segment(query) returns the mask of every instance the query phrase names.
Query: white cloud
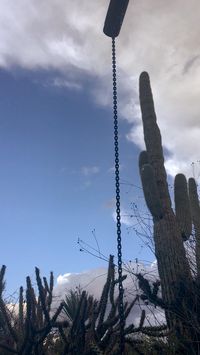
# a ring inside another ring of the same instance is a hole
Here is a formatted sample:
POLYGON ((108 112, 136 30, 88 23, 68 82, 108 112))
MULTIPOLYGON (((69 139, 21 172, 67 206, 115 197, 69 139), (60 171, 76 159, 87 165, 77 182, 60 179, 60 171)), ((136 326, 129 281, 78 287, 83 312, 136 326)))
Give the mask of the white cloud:
MULTIPOLYGON (((128 137, 141 147, 142 143, 140 112, 138 102, 138 78, 141 71, 146 70, 150 73, 159 125, 162 129, 163 143, 169 154, 167 166, 172 174, 176 173, 180 168, 191 175, 191 162, 199 160, 200 142, 199 136, 200 130, 199 112, 200 62, 200 53, 198 45, 200 36, 199 18, 200 4, 198 0, 170 0, 166 2, 158 0, 142 0, 130 2, 120 35, 117 41, 119 90, 119 107, 121 115, 134 125, 128 137)), ((9 69, 13 66, 17 66, 27 69, 54 69, 60 72, 66 85, 73 85, 76 90, 81 83, 81 73, 88 74, 96 78, 96 87, 92 87, 92 94, 97 102, 102 105, 110 105, 112 99, 110 79, 110 39, 103 35, 102 30, 108 4, 106 0, 87 1, 69 0, 21 0, 17 2, 10 0, 2 0, 0 6, 0 67, 9 69)))
POLYGON ((62 285, 64 283, 68 283, 69 281, 69 280, 71 273, 67 273, 63 275, 59 275, 57 278, 57 283, 58 285, 62 285))
POLYGON ((70 289, 74 289, 79 286, 83 289, 87 290, 88 292, 92 294, 97 298, 99 298, 104 284, 106 279, 106 275, 107 271, 106 268, 97 268, 99 269, 95 269, 79 273, 67 273, 63 275, 59 275, 57 279, 57 286, 55 290, 56 294, 61 296, 70 289))
MULTIPOLYGON (((57 279, 57 284, 54 290, 55 299, 58 303, 58 300, 63 299, 69 290, 80 286, 82 290, 86 290, 90 294, 94 295, 95 298, 99 299, 104 285, 106 281, 107 273, 107 267, 98 268, 79 273, 67 273, 63 275, 59 275, 57 279)), ((136 294, 140 294, 138 287, 136 278, 134 273, 141 273, 145 275, 150 281, 155 281, 158 277, 157 264, 152 262, 152 265, 146 266, 142 263, 132 262, 126 265, 127 270, 124 270, 124 274, 127 274, 127 279, 123 282, 125 293, 125 299, 130 302, 134 298, 136 294)), ((128 324, 133 322, 136 326, 139 322, 141 313, 141 309, 145 309, 148 320, 151 321, 151 324, 155 324, 155 319, 162 323, 164 322, 164 315, 160 310, 150 306, 146 306, 142 301, 136 305, 135 305, 129 317, 127 322, 128 324)), ((118 292, 118 288, 116 286, 116 292, 118 292)), ((146 325, 149 325, 147 320, 146 325)))
POLYGON ((61 78, 57 77, 58 78, 54 78, 51 84, 54 86, 59 87, 57 88, 62 88, 64 87, 75 90, 80 90, 82 88, 81 84, 61 78))
MULTIPOLYGON (((101 68, 100 61, 94 60, 98 58, 99 51, 95 51, 97 37, 101 32, 99 19, 103 18, 106 5, 106 1, 89 2, 86 0, 81 1, 81 7, 78 0, 71 1, 67 0, 49 0, 48 3, 44 0, 20 0, 17 4, 10 0, 2 0, 0 6, 0 40, 0 66, 9 68, 13 64, 29 69, 40 67, 45 69, 54 68, 62 71, 66 71, 70 65, 80 69, 88 70, 101 68)), ((105 52, 102 46, 102 52, 105 52)))
POLYGON ((87 177, 93 175, 98 174, 100 170, 101 169, 97 166, 83 166, 81 169, 82 174, 87 177))
MULTIPOLYGON (((121 223, 128 227, 131 227, 133 225, 133 221, 131 215, 126 212, 128 211, 125 211, 122 207, 121 209, 121 213, 120 215, 121 219, 121 223)), ((114 221, 116 222, 116 213, 117 212, 113 211, 112 216, 114 221)))

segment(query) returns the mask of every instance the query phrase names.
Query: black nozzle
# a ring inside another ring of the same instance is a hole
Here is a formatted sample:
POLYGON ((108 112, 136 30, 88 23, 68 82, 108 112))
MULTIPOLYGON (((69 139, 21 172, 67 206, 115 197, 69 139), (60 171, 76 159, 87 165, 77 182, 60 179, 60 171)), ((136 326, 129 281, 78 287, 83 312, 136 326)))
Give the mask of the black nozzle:
POLYGON ((109 6, 106 17, 103 30, 104 34, 105 34, 110 37, 113 38, 117 37, 119 35, 120 31, 123 21, 126 11, 129 1, 130 0, 111 0, 109 6))

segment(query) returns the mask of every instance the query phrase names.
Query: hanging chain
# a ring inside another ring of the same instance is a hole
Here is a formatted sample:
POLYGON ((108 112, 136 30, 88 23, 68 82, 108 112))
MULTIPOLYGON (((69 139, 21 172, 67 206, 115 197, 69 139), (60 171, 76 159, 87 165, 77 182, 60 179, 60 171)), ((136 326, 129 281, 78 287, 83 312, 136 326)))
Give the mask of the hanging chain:
POLYGON ((124 314, 123 293, 124 293, 122 281, 122 253, 121 232, 121 228, 120 205, 120 186, 119 167, 120 169, 119 162, 119 155, 118 132, 118 124, 117 101, 117 89, 116 66, 116 57, 115 42, 115 38, 112 38, 112 62, 113 84, 113 101, 114 135, 115 161, 115 177, 116 199, 116 208, 117 230, 117 239, 118 261, 118 266, 119 288, 119 303, 118 308, 120 320, 120 354, 124 354, 124 324, 125 326, 124 314))

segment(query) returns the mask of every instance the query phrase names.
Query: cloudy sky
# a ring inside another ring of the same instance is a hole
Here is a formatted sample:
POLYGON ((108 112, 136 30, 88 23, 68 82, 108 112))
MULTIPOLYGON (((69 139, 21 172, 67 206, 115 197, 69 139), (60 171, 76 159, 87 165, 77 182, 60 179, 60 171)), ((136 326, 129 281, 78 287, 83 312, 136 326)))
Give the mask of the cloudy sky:
MULTIPOLYGON (((104 266, 104 262, 86 252, 79 252, 78 238, 107 256, 111 253, 116 254, 114 212, 113 153, 111 71, 111 40, 102 34, 102 30, 109 1, 105 0, 47 0, 0 0, 0 197, 1 263, 7 265, 7 287, 13 290, 22 283, 27 274, 32 275, 35 264, 46 274, 53 269, 56 276, 104 266)), ((137 162, 138 154, 143 145, 140 111, 138 103, 138 79, 141 71, 146 70, 150 74, 156 109, 166 154, 166 166, 171 176, 180 171, 198 176, 200 155, 199 91, 200 83, 199 23, 200 5, 198 0, 147 0, 131 0, 120 35, 117 39, 120 125, 120 142, 123 237, 123 255, 125 260, 132 260, 137 257, 142 260, 152 261, 154 257, 135 232, 141 223, 148 219, 145 213, 138 175, 137 162), (136 209, 139 217, 135 220, 136 209)), ((146 224, 144 234, 149 230, 146 224)))

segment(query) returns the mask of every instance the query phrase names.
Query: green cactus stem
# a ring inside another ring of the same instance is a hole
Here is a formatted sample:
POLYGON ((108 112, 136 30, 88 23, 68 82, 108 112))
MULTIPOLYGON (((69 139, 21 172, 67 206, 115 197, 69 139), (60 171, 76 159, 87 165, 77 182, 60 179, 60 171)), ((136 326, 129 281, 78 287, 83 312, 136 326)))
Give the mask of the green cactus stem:
POLYGON ((192 230, 192 223, 190 205, 188 193, 187 182, 186 177, 182 174, 178 174, 175 176, 174 185, 174 191, 175 209, 176 219, 181 231, 181 234, 184 241, 185 241, 190 237, 192 230))
POLYGON ((147 72, 143 72, 140 76, 140 88, 139 86, 140 94, 140 103, 142 115, 143 127, 145 144, 149 162, 152 166, 154 170, 159 193, 161 199, 163 204, 164 209, 171 207, 171 202, 168 187, 166 173, 164 166, 164 159, 160 131, 158 126, 155 112, 153 99, 151 90, 149 76, 147 72))
POLYGON ((189 188, 189 194, 191 210, 192 219, 194 228, 196 244, 195 248, 196 258, 197 273, 198 283, 200 282, 200 208, 198 196, 197 187, 196 183, 194 178, 190 178, 188 182, 189 188))
POLYGON ((154 220, 158 221, 163 218, 163 211, 161 202, 156 182, 154 171, 151 165, 149 164, 144 164, 141 168, 140 172, 143 189, 144 194, 146 203, 152 215, 154 220))
MULTIPOLYGON (((144 137, 149 163, 153 170, 156 182, 150 187, 155 190, 155 184, 158 192, 156 193, 161 202, 163 219, 154 219, 154 236, 155 252, 158 263, 158 268, 161 284, 163 299, 164 303, 171 305, 176 304, 178 309, 176 313, 185 312, 184 301, 177 306, 177 302, 183 283, 186 290, 192 290, 192 279, 189 266, 181 236, 181 233, 171 206, 171 201, 168 188, 167 177, 164 164, 164 160, 161 136, 156 117, 148 72, 143 72, 140 77, 140 101, 143 125, 144 137)), ((182 337, 187 331, 181 319, 173 312, 166 311, 166 316, 169 328, 177 328, 182 337)), ((146 184, 150 186, 146 178, 146 184)), ((150 195, 153 196, 153 190, 150 195)))
POLYGON ((146 151, 142 151, 141 153, 140 151, 139 160, 139 168, 140 172, 142 168, 145 164, 149 164, 149 162, 148 155, 146 151))

